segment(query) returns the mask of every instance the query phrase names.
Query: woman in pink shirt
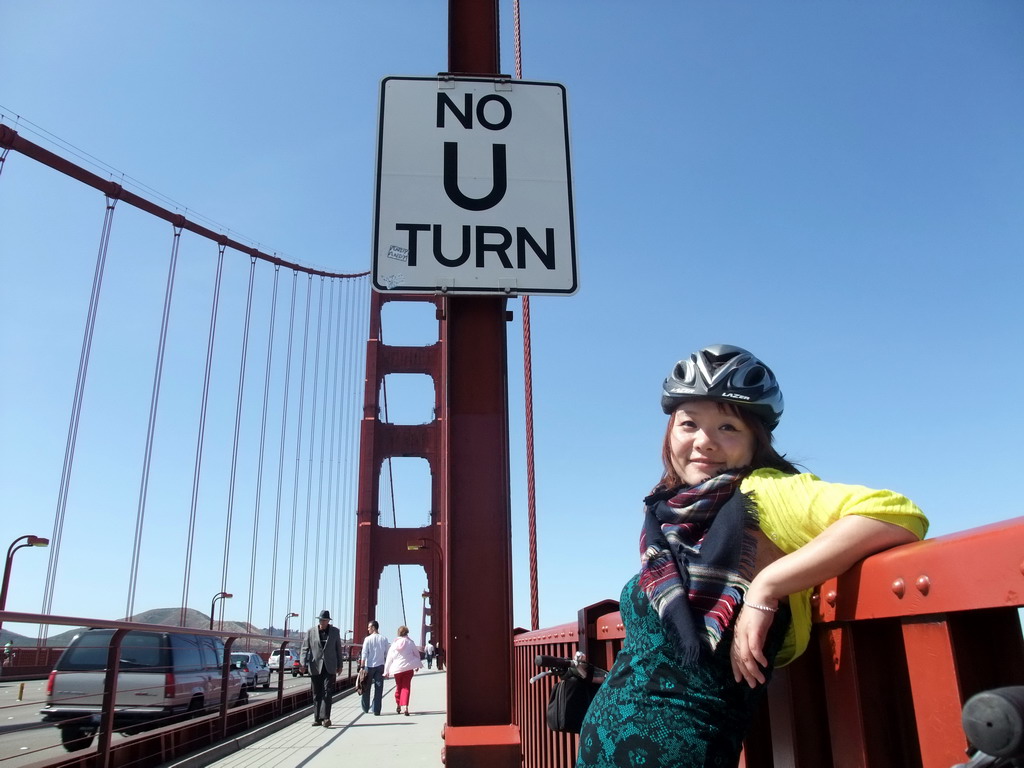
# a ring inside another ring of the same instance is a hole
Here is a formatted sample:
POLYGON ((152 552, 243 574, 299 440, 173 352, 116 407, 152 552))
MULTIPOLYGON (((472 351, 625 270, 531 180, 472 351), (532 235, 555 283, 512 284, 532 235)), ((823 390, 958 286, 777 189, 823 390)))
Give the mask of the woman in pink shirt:
POLYGON ((396 684, 395 696, 397 707, 397 713, 401 714, 403 709, 406 716, 410 715, 408 707, 411 687, 411 682, 414 672, 422 667, 421 659, 419 650, 415 644, 408 636, 409 630, 405 625, 398 627, 396 640, 392 643, 388 651, 385 663, 384 672, 385 677, 394 677, 396 684))

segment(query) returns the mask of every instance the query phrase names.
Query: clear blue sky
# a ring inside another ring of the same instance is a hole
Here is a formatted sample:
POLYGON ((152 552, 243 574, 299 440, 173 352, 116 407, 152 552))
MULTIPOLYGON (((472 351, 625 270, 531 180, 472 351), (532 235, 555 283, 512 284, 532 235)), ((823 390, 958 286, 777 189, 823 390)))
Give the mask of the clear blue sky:
MULTIPOLYGON (((788 404, 776 437, 783 452, 826 479, 900 489, 932 517, 932 535, 943 535, 1022 514, 1013 485, 1021 463, 1022 289, 1024 282, 1024 5, 1016 0, 751 0, 623 3, 548 1, 522 3, 523 77, 563 83, 569 93, 580 287, 577 295, 532 300, 541 625, 573 621, 577 608, 617 594, 637 566, 640 500, 659 474, 660 382, 677 359, 710 342, 748 347, 776 369, 788 404)), ((446 3, 426 0, 380 3, 240 0, 167 2, 4 0, 0 33, 0 102, 7 123, 24 118, 248 241, 327 271, 354 272, 369 269, 378 88, 384 75, 432 75, 447 68, 446 3)), ((0 505, 12 536, 50 530, 102 206, 98 194, 57 184, 12 155, 0 179, 1 338, 0 505)), ((104 545, 133 526, 137 478, 118 512, 98 488, 75 541, 95 553, 89 571, 58 583, 54 612, 118 616, 124 604, 124 564, 105 565, 104 545)), ((529 626, 519 303, 509 333, 517 625, 529 626)), ((115 280, 140 280, 137 313, 157 302, 169 244, 168 229, 125 214, 115 227, 114 246, 146 242, 115 280)), ((141 435, 110 426, 82 455, 81 478, 124 455, 138 467, 141 435)), ((9 607, 37 611, 46 556, 20 552, 9 607)), ((502 69, 514 72, 511 2, 502 1, 502 69)), ((422 491, 411 484, 399 502, 412 522, 423 516, 422 491)), ((410 578, 410 625, 418 626, 420 581, 410 578)), ((152 366, 145 362, 137 389, 145 417, 152 366)), ((150 326, 139 346, 152 350, 150 326)))

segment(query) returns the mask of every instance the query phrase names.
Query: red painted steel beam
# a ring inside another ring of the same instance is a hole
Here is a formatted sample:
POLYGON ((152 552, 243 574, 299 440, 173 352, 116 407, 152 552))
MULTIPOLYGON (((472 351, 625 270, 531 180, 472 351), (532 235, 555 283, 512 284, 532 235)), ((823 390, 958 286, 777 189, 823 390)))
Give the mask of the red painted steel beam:
POLYGON ((511 720, 511 645, 512 633, 511 562, 505 321, 503 300, 490 297, 460 297, 450 299, 447 306, 448 368, 447 446, 448 452, 446 576, 448 633, 448 723, 452 726, 509 724, 511 720))
POLYGON ((368 275, 369 272, 347 274, 328 272, 291 262, 272 254, 265 253, 193 222, 179 213, 169 210, 125 189, 115 182, 105 179, 38 145, 25 139, 7 125, 0 125, 0 147, 12 149, 100 191, 112 199, 122 201, 181 228, 260 260, 307 274, 331 278, 352 278, 368 275))
POLYGON ((949 626, 944 622, 929 622, 907 623, 902 626, 914 708, 922 762, 923 766, 950 765, 965 761, 967 744, 963 730, 949 726, 960 721, 964 698, 959 678, 949 626))
POLYGON ((824 622, 890 617, 919 616, 949 612, 1018 606, 1024 593, 1024 516, 1010 520, 904 546, 872 556, 841 576, 824 583, 820 589, 816 619, 824 622))
MULTIPOLYGON (((446 555, 448 672, 448 733, 477 746, 480 756, 490 731, 482 728, 476 736, 459 729, 466 726, 506 726, 512 722, 511 530, 508 432, 507 353, 505 300, 493 297, 451 297, 445 303, 447 481, 445 494, 447 531, 446 555)), ((449 72, 492 76, 499 74, 498 7, 497 0, 449 0, 449 72)), ((503 729, 501 749, 514 749, 507 741, 512 732, 503 729)), ((455 755, 448 751, 449 766, 466 751, 461 745, 455 755)))

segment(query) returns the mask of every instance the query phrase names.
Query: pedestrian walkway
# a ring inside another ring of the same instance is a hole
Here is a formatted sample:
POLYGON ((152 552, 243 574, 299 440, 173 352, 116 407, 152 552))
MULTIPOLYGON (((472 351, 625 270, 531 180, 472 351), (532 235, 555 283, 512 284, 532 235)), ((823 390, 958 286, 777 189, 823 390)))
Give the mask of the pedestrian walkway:
POLYGON ((393 678, 385 681, 382 715, 376 716, 362 713, 360 697, 350 691, 334 702, 331 715, 332 725, 328 728, 312 726, 312 708, 247 733, 243 736, 175 764, 172 768, 198 768, 203 765, 224 768, 333 768, 343 765, 401 766, 405 768, 437 768, 441 766, 442 730, 446 721, 446 674, 435 670, 423 669, 415 674, 411 687, 410 716, 396 714, 393 678))

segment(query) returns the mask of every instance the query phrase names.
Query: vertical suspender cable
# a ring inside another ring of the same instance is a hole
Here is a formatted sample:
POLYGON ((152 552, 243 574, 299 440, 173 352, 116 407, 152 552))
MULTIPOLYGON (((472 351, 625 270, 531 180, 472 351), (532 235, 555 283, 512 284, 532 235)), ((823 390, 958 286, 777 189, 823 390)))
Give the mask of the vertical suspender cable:
MULTIPOLYGON (((285 369, 285 378, 283 388, 276 497, 271 573, 269 615, 268 627, 274 627, 277 565, 281 533, 280 527, 287 429, 287 420, 289 405, 289 390, 291 373, 298 272, 293 270, 293 281, 291 293, 285 369)), ((288 606, 286 610, 291 613, 290 592, 290 581, 289 583, 288 606)))
MULTIPOLYGON (((316 420, 318 403, 317 399, 319 383, 319 371, 321 340, 324 281, 321 276, 318 297, 318 308, 314 362, 312 371, 313 389, 311 396, 311 408, 309 426, 309 445, 305 512, 303 560, 301 599, 309 601, 309 594, 307 590, 307 577, 309 569, 309 542, 313 468, 315 453, 316 420)), ((307 615, 311 615, 315 608, 315 603, 310 603, 307 607, 307 615)), ((316 530, 315 534, 319 536, 320 532, 316 530)))
MULTIPOLYGON (((228 572, 233 512, 237 473, 238 453, 244 391, 248 344, 250 328, 256 257, 250 257, 250 267, 239 370, 230 474, 229 479, 229 492, 226 516, 222 570, 221 591, 227 591, 227 578, 228 572)), ((223 621, 224 601, 220 601, 220 620, 223 621)))
MULTIPOLYGON (((359 451, 359 439, 361 427, 361 410, 362 402, 358 395, 358 385, 365 374, 365 366, 361 371, 354 361, 365 355, 365 341, 368 336, 368 325, 361 324, 369 322, 369 305, 370 291, 365 282, 356 293, 356 298, 362 300, 359 305, 353 300, 352 317, 362 318, 358 340, 361 344, 360 349, 352 351, 349 367, 349 392, 353 393, 350 403, 349 431, 347 445, 347 455, 351 458, 344 463, 345 469, 345 498, 351 503, 346 550, 346 571, 354 576, 354 567, 356 540, 356 492, 355 488, 359 451)), ((350 590, 347 594, 348 598, 348 616, 354 616, 354 592, 350 590)))
POLYGON ((130 621, 134 613, 134 604, 140 560, 142 537, 143 533, 156 423, 170 313, 182 228, 174 225, 171 254, 165 290, 165 296, 151 396, 151 400, 138 502, 137 517, 129 579, 129 586, 125 614, 125 619, 130 621))
POLYGON ((309 319, 311 303, 312 275, 308 275, 307 289, 301 370, 299 401, 295 450, 295 469, 294 473, 290 548, 287 598, 289 606, 293 605, 293 588, 295 545, 298 507, 298 499, 301 464, 301 453, 307 356, 309 331, 309 319))
MULTIPOLYGON (((336 472, 339 490, 339 502, 342 506, 341 531, 339 544, 340 554, 338 561, 339 573, 350 574, 348 552, 348 544, 350 537, 354 538, 354 523, 350 521, 349 498, 349 467, 357 462, 349 449, 350 434, 359 422, 355 417, 352 401, 347 398, 343 404, 342 419, 342 433, 339 437, 339 464, 336 472)), ((362 286, 358 282, 352 280, 345 310, 345 327, 350 331, 346 334, 343 353, 345 361, 345 384, 342 391, 352 393, 354 389, 355 374, 352 362, 352 348, 356 345, 358 337, 353 330, 354 326, 353 321, 355 297, 362 286)), ((342 616, 351 617, 352 613, 350 609, 352 594, 350 590, 345 590, 341 593, 344 599, 342 616)), ((337 584, 340 580, 337 571, 334 579, 337 584)))
POLYGON ((327 503, 330 534, 327 541, 324 581, 330 588, 325 590, 325 600, 338 612, 336 583, 339 533, 341 529, 340 506, 336 500, 336 461, 335 457, 336 441, 339 434, 338 423, 341 410, 338 406, 338 378, 340 365, 342 325, 341 321, 346 281, 337 281, 338 298, 335 319, 335 341, 331 401, 332 405, 330 447, 328 462, 328 494, 327 503))
MULTIPOLYGON (((537 560, 536 509, 535 488, 533 416, 532 385, 532 366, 530 304, 529 296, 522 296, 524 363, 527 479, 528 501, 529 561, 530 587, 531 629, 536 631, 539 627, 539 598, 537 560)), ((515 69, 516 79, 522 79, 520 6, 519 0, 513 0, 515 69)))
MULTIPOLYGON (((101 290, 112 225, 113 213, 118 198, 108 194, 90 296, 69 426, 50 549, 50 554, 43 598, 42 613, 50 613, 67 503, 82 405, 101 290)), ((44 628, 40 625, 40 640, 44 628)))
MULTIPOLYGON (((255 580, 259 536, 262 487, 266 439, 270 381, 271 380, 276 313, 280 268, 275 265, 270 310, 264 385, 261 415, 261 426, 257 465, 249 578, 249 592, 246 621, 250 626, 253 622, 253 608, 256 585, 255 580)), ((266 626, 273 626, 272 622, 266 626)))
MULTIPOLYGON (((390 499, 392 514, 392 527, 398 528, 393 473, 393 465, 392 458, 388 457, 387 463, 388 469, 388 490, 390 499)), ((402 616, 402 624, 407 625, 406 611, 404 597, 404 589, 401 566, 396 564, 400 607, 402 616)), ((386 378, 382 384, 384 411, 385 421, 388 421, 388 410, 386 378)), ((383 331, 381 334, 381 343, 383 343, 383 331)))
POLYGON ((216 329, 220 292, 222 280, 225 245, 219 244, 214 290, 212 301, 208 341, 195 460, 188 535, 186 549, 180 619, 180 626, 186 626, 191 566, 194 544, 205 430, 216 329))
MULTIPOLYGON (((328 383, 330 375, 335 294, 335 281, 331 280, 329 292, 327 334, 323 372, 324 381, 322 399, 321 432, 320 439, 316 525, 316 540, 314 546, 312 600, 315 611, 318 604, 320 581, 321 540, 322 538, 325 556, 330 538, 330 519, 324 526, 323 515, 323 507, 324 477, 326 449, 326 428, 329 396, 328 383)), ((325 600, 327 595, 323 595, 320 599, 325 600)))

